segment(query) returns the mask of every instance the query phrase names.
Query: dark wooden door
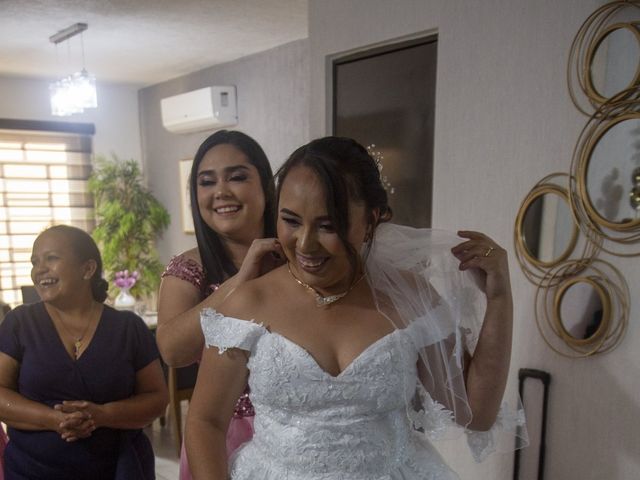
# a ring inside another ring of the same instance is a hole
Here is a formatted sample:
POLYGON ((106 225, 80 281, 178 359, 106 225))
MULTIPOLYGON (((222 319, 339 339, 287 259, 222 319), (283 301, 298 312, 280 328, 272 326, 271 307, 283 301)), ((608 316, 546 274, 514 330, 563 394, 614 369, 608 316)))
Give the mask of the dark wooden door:
POLYGON ((393 222, 416 227, 431 227, 432 203, 433 142, 434 131, 437 42, 435 36, 373 50, 335 60, 333 64, 333 131, 334 135, 352 137, 365 146, 376 145, 373 149, 383 156, 383 172, 394 191, 389 197, 394 214, 393 222))

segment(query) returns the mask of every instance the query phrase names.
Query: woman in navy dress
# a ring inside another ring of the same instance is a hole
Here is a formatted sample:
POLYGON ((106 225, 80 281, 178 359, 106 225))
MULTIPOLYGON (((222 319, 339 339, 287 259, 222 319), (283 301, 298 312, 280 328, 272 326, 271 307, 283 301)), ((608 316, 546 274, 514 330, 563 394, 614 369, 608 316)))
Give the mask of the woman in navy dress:
POLYGON ((141 429, 164 411, 168 398, 165 382, 154 340, 142 319, 131 312, 117 311, 105 305, 107 283, 101 278, 102 264, 98 248, 87 233, 77 228, 60 225, 48 229, 38 236, 33 246, 31 275, 42 302, 21 306, 9 313, 0 327, 0 420, 8 425, 9 441, 4 454, 4 480, 62 480, 155 479, 153 453, 150 443, 141 429))

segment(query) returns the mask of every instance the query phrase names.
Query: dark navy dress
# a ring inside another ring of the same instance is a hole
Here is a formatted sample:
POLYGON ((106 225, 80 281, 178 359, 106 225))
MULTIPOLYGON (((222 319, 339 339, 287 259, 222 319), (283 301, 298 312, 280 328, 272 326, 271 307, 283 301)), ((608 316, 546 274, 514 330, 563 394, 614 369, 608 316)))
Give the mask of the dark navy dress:
MULTIPOLYGON (((118 311, 106 305, 92 340, 78 360, 73 360, 67 352, 42 302, 20 306, 8 314, 0 326, 0 351, 19 361, 18 392, 29 399, 51 406, 66 400, 86 400, 100 404, 125 399, 134 394, 136 372, 160 357, 154 340, 144 321, 131 312, 118 311)), ((9 428, 8 432, 10 440, 5 451, 5 480, 90 480, 137 479, 146 480, 155 478, 153 452, 148 439, 141 430, 126 430, 99 428, 88 438, 69 443, 61 439, 58 433, 51 431, 31 431, 9 428)))

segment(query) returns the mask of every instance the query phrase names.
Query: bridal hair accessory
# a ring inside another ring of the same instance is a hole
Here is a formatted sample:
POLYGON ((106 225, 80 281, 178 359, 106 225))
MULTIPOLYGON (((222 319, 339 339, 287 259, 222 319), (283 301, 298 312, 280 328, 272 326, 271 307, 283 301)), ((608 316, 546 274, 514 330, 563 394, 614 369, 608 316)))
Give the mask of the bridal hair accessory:
POLYGON ((484 257, 490 257, 493 251, 495 250, 494 247, 489 247, 485 253, 484 252, 484 257))
POLYGON ((384 189, 390 194, 395 194, 395 189, 388 180, 388 177, 382 173, 383 167, 383 163, 384 157, 380 151, 375 150, 376 144, 371 144, 366 147, 368 153, 374 160, 377 166, 380 175, 380 179, 384 189))
POLYGON ((291 270, 289 261, 287 263, 287 268, 289 273, 296 282, 307 290, 315 295, 316 299, 316 305, 318 308, 325 307, 339 300, 345 296, 364 278, 364 273, 355 281, 351 285, 347 290, 341 293, 333 295, 325 296, 321 295, 318 291, 306 283, 302 281, 295 276, 291 270))

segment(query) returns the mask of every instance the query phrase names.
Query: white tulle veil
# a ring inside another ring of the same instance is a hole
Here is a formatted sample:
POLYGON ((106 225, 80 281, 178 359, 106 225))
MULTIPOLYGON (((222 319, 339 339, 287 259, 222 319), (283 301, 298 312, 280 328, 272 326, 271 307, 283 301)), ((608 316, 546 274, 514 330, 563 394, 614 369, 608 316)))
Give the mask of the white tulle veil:
POLYGON ((523 412, 517 394, 513 393, 515 409, 504 402, 494 426, 487 432, 475 432, 466 428, 473 419, 466 394, 464 370, 465 355, 472 355, 479 336, 486 307, 486 300, 480 285, 480 278, 458 269, 458 262, 451 252, 451 248, 463 240, 449 232, 429 229, 417 229, 391 224, 382 224, 377 229, 366 259, 366 277, 372 289, 377 307, 396 327, 410 329, 414 352, 418 351, 418 379, 414 398, 406 398, 407 414, 415 429, 432 439, 449 438, 465 431, 473 454, 478 462, 494 451, 511 449, 527 444, 523 412))

